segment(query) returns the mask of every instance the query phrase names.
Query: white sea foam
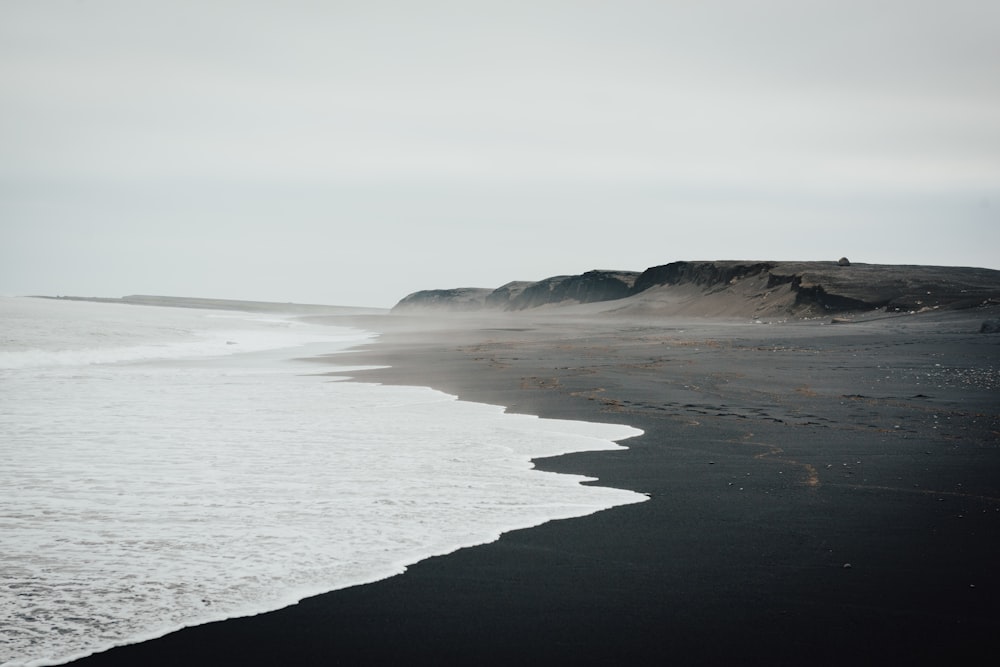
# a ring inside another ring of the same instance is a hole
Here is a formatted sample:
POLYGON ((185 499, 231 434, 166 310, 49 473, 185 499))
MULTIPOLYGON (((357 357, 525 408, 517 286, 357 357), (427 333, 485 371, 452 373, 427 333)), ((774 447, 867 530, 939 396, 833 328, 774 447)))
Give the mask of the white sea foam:
POLYGON ((367 339, 367 333, 251 316, 96 304, 30 303, 0 298, 5 352, 34 350, 31 364, 22 356, 0 368, 0 483, 2 491, 0 569, 0 664, 54 664, 115 645, 153 637, 187 625, 279 608, 312 594, 385 578, 424 558, 496 539, 501 532, 644 500, 639 493, 579 484, 586 478, 535 471, 529 459, 574 451, 610 449, 639 431, 626 426, 552 420, 504 413, 500 407, 464 402, 431 389, 353 383, 319 375, 317 365, 286 360, 304 352, 333 351, 367 339), (222 331, 261 349, 300 348, 269 353, 233 354, 232 345, 214 348, 227 357, 207 357, 206 340, 218 341, 222 331), (183 348, 202 359, 177 361, 183 348), (14 331, 34 332, 34 343, 17 337, 14 331))

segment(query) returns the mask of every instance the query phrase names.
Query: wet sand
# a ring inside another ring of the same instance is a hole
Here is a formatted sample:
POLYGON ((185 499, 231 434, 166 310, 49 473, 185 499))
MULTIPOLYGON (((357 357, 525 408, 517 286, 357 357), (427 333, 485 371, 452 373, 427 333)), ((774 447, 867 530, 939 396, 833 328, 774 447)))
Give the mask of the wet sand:
POLYGON ((1000 336, 976 333, 989 311, 968 311, 867 318, 832 326, 827 319, 767 324, 705 319, 623 319, 569 312, 529 313, 490 319, 389 317, 356 320, 384 332, 379 342, 332 361, 392 368, 353 373, 357 380, 430 386, 473 400, 540 416, 626 423, 646 432, 625 442, 630 450, 577 454, 538 461, 538 468, 597 476, 600 484, 649 493, 650 501, 506 534, 499 541, 420 562, 399 577, 323 595, 277 612, 201 626, 78 661, 79 665, 470 664, 973 664, 996 648, 1000 621, 1000 336))

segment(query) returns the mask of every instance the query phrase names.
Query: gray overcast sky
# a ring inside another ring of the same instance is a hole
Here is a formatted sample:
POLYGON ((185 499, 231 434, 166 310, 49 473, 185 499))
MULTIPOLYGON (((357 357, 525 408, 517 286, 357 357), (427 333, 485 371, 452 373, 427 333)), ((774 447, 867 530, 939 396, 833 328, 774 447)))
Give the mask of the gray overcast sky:
POLYGON ((680 259, 838 259, 867 262, 1000 266, 1000 4, 994 0, 928 0, 468 1, 0 0, 0 294, 120 295, 146 293, 386 306, 418 288, 486 286, 601 268, 638 270, 680 259))

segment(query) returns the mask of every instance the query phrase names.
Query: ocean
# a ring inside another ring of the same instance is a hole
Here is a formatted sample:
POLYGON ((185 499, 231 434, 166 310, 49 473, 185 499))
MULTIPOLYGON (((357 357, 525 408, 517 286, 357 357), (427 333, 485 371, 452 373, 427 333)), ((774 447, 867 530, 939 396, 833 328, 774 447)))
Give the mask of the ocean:
POLYGON ((641 433, 631 427, 505 414, 502 407, 467 402, 431 389, 352 382, 329 371, 350 372, 350 366, 304 360, 372 341, 373 332, 315 324, 294 316, 0 296, 0 665, 55 665, 118 645, 154 638, 185 626, 279 609, 311 595, 386 578, 425 558, 496 540, 503 532, 646 500, 646 495, 581 483, 589 478, 536 471, 530 459, 577 451, 618 449, 616 442, 641 433))

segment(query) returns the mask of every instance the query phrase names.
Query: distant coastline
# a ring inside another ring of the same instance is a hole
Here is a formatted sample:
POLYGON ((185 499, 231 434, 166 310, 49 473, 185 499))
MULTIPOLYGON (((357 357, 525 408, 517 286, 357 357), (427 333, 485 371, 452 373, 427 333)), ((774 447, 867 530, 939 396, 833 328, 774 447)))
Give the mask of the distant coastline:
POLYGON ((895 314, 912 314, 944 310, 960 310, 1000 305, 1000 270, 972 267, 852 263, 843 257, 838 261, 753 261, 745 260, 677 261, 639 271, 615 270, 593 270, 577 275, 558 275, 536 281, 511 281, 499 287, 454 287, 417 290, 401 298, 391 309, 384 308, 156 295, 129 295, 120 297, 32 295, 36 298, 107 303, 311 315, 341 315, 346 316, 446 314, 500 314, 543 309, 577 315, 599 315, 623 317, 663 317, 684 316, 747 319, 800 319, 833 315, 849 317, 876 312, 895 314))
POLYGON ((249 312, 264 312, 290 314, 325 315, 367 315, 387 312, 387 309, 313 304, 308 304, 210 298, 145 295, 131 295, 120 297, 68 296, 32 295, 32 298, 134 305, 244 311, 249 312))

